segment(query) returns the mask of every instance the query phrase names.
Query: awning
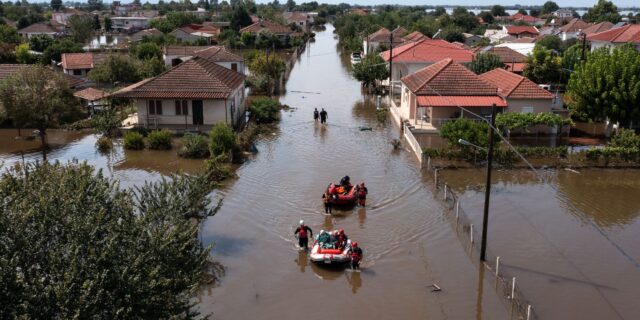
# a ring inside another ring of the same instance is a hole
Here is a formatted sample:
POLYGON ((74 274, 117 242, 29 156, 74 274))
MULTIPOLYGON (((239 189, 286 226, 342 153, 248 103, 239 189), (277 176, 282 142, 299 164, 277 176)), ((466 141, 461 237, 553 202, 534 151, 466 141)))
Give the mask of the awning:
POLYGON ((495 96, 417 96, 417 102, 419 107, 490 107, 494 104, 498 107, 507 107, 507 103, 501 97, 495 96))

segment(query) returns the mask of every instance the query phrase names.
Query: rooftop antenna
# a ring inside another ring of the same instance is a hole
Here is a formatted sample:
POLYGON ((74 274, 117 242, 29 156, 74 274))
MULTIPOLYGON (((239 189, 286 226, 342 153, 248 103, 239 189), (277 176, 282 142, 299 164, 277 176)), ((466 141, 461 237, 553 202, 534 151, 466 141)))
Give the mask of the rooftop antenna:
POLYGON ((437 37, 438 36, 439 36, 442 30, 443 29, 438 29, 438 31, 433 35, 432 39, 436 39, 437 37))

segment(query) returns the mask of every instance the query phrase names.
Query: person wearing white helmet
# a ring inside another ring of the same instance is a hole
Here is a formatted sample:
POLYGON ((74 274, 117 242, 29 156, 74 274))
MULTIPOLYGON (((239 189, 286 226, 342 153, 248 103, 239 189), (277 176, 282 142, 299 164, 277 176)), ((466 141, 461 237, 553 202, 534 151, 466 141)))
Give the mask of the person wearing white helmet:
POLYGON ((299 243, 299 247, 308 250, 308 239, 309 237, 313 237, 313 231, 309 227, 305 225, 303 220, 300 220, 299 225, 296 229, 294 233, 298 238, 299 243))

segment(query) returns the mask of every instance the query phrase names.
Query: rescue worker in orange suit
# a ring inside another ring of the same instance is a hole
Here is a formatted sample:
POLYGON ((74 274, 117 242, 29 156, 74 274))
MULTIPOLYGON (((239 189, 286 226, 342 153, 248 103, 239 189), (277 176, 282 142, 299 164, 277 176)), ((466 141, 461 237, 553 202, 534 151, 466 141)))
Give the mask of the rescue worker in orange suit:
POLYGON ((343 249, 346 247, 348 238, 343 229, 339 229, 336 236, 337 240, 337 247, 342 250, 343 249))
POLYGON ((313 232, 308 226, 304 225, 304 221, 300 219, 300 224, 298 228, 297 227, 293 235, 297 235, 299 243, 299 247, 308 250, 308 239, 309 237, 313 237, 313 232))
POLYGON ((352 242, 349 252, 351 259, 351 269, 356 270, 360 269, 360 262, 362 258, 363 254, 362 249, 358 247, 358 243, 356 242, 352 242))
POLYGON ((368 190, 365 185, 363 181, 360 185, 357 186, 357 190, 358 204, 364 207, 365 205, 366 199, 367 193, 368 195, 368 190))
POLYGON ((332 204, 330 201, 331 195, 327 192, 325 192, 322 196, 322 197, 324 204, 325 214, 329 214, 332 213, 332 204))

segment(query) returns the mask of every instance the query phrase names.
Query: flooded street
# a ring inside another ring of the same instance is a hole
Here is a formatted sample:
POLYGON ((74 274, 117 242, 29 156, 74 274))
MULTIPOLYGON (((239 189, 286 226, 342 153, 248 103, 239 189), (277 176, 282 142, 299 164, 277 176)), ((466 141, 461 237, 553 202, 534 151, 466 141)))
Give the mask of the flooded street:
MULTIPOLYGON (((490 216, 488 248, 506 262, 501 267, 510 274, 516 276, 525 295, 535 303, 537 313, 541 318, 552 319, 639 319, 640 307, 636 300, 640 295, 640 265, 636 265, 640 257, 640 200, 640 171, 616 169, 585 169, 578 172, 565 170, 542 172, 547 183, 541 183, 531 171, 522 170, 500 171, 494 173, 490 216)), ((469 170, 444 170, 441 176, 460 197, 462 207, 476 225, 481 224, 484 195, 484 171, 469 170)))
POLYGON ((338 54, 331 26, 327 27, 302 55, 293 70, 287 85, 288 93, 280 100, 294 109, 284 112, 278 133, 269 139, 258 142, 258 155, 238 170, 239 179, 225 193, 224 204, 220 212, 203 225, 205 242, 214 241, 213 255, 226 266, 227 272, 219 286, 203 290, 200 306, 202 313, 212 312, 217 319, 287 319, 302 315, 306 318, 320 319, 332 314, 359 319, 373 318, 380 319, 508 319, 506 308, 488 281, 478 281, 479 268, 472 264, 447 222, 442 218, 442 207, 433 197, 411 154, 403 150, 392 150, 391 140, 399 136, 398 129, 390 123, 378 125, 373 101, 363 98, 359 84, 350 75, 349 59, 338 54), (322 229, 344 228, 345 232, 363 247, 365 256, 361 273, 325 269, 310 263, 306 254, 297 250, 293 230, 301 218, 317 233, 322 229), (321 196, 328 183, 337 181, 348 173, 354 182, 365 181, 369 189, 367 207, 340 212, 331 216, 324 216, 321 196), (328 125, 313 123, 312 114, 315 107, 328 110, 328 125), (431 292, 433 282, 443 288, 443 292, 431 292), (371 127, 372 131, 361 131, 360 127, 371 127))

